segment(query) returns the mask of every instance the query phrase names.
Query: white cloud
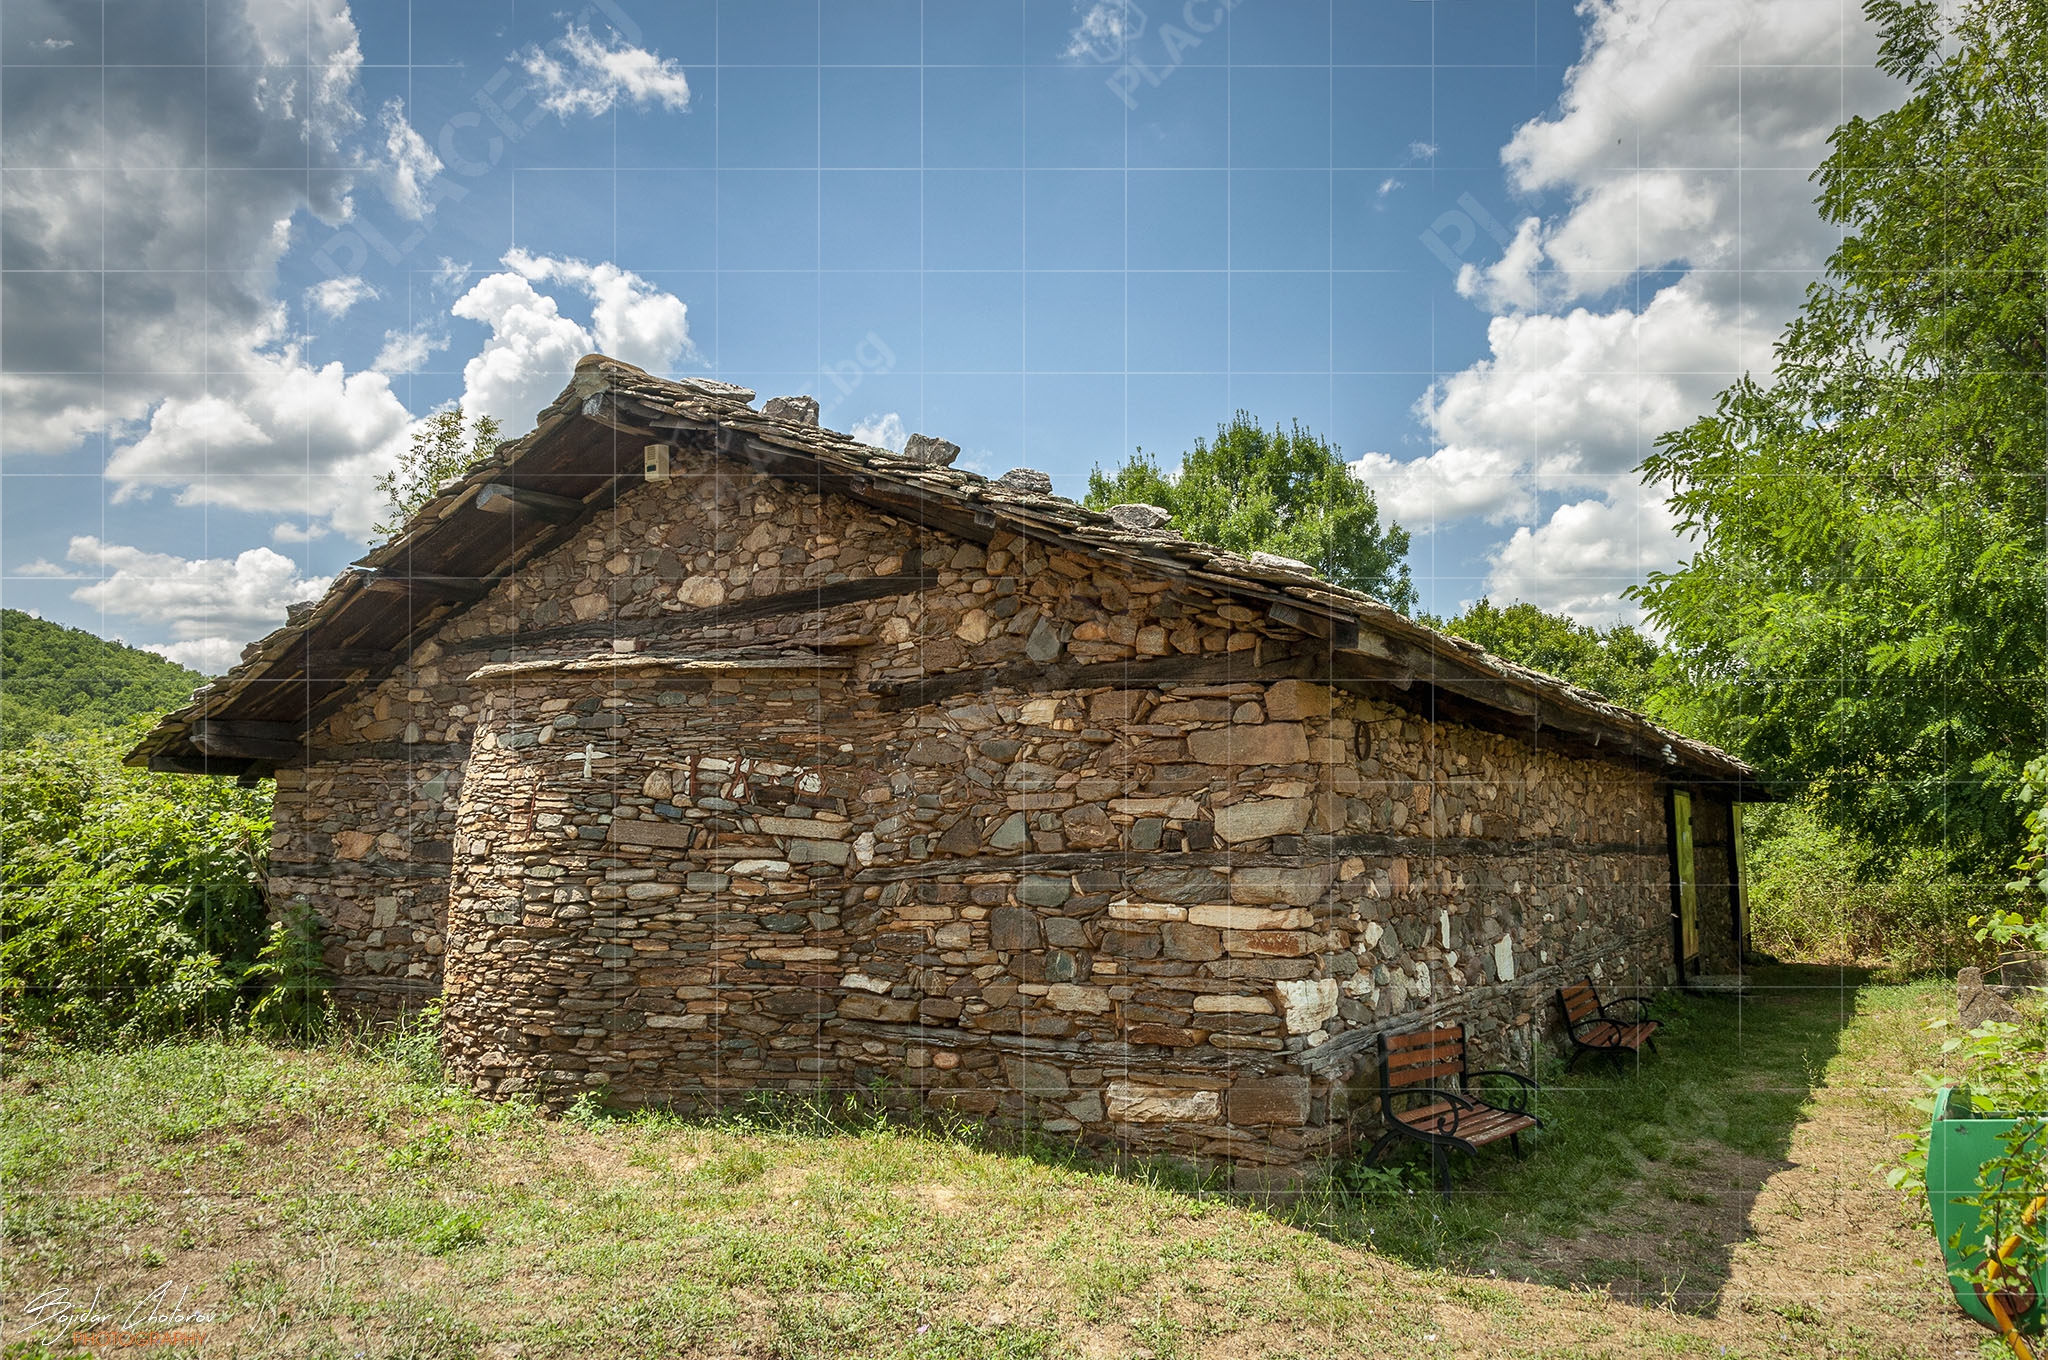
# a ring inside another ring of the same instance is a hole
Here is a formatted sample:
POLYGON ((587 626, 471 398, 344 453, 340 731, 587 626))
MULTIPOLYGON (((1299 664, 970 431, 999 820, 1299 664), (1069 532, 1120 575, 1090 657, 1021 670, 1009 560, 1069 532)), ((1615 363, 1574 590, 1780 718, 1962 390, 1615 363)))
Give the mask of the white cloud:
POLYGON ((908 431, 899 413, 891 412, 878 415, 872 414, 855 424, 850 432, 850 437, 859 443, 901 453, 907 443, 908 431))
POLYGON ((443 170, 443 164, 421 135, 407 122, 403 99, 393 98, 384 105, 382 115, 387 159, 384 168, 386 194, 395 209, 409 220, 421 220, 433 205, 426 195, 427 185, 443 170))
POLYGON ((375 299, 382 296, 376 288, 357 275, 342 275, 322 281, 307 290, 308 301, 318 311, 329 318, 339 318, 359 302, 375 299))
POLYGON ((384 374, 397 374, 417 372, 424 368, 431 355, 449 348, 450 340, 447 336, 434 334, 424 329, 403 330, 386 330, 382 344, 370 367, 384 374))
POLYGON ((506 269, 481 279, 452 306, 453 315, 492 327, 483 349, 464 366, 465 391, 461 402, 467 414, 493 416, 510 432, 524 432, 535 414, 559 395, 580 356, 596 350, 654 372, 670 371, 691 349, 685 303, 615 265, 533 256, 515 248, 502 259, 506 269), (592 326, 588 328, 561 313, 555 298, 536 290, 534 283, 565 283, 594 301, 592 326))
POLYGON ((119 500, 130 500, 154 488, 176 488, 178 505, 217 504, 248 510, 324 516, 339 532, 366 533, 376 516, 374 481, 401 449, 411 420, 383 374, 370 370, 348 375, 337 361, 315 369, 289 349, 281 353, 252 355, 237 373, 213 376, 204 391, 168 398, 157 407, 139 438, 117 447, 105 470, 119 500))
POLYGON ((1669 567, 1689 551, 1661 497, 1631 480, 1604 496, 1562 505, 1542 525, 1521 527, 1490 554, 1487 590, 1496 602, 1526 601, 1552 612, 1563 612, 1582 623, 1601 627, 1616 622, 1641 623, 1641 611, 1622 595, 1629 586, 1641 583, 1649 571, 1669 567))
POLYGON ((66 559, 96 578, 72 592, 72 599, 110 615, 136 619, 170 634, 169 642, 142 645, 169 658, 213 675, 232 667, 246 642, 268 633, 284 619, 287 604, 318 598, 330 581, 302 576, 295 561, 267 548, 251 548, 232 558, 191 559, 103 541, 90 535, 71 538, 66 559))
POLYGON ((539 106, 565 120, 574 114, 602 115, 624 100, 643 110, 656 106, 680 113, 688 108, 691 93, 681 64, 628 43, 622 37, 598 38, 588 27, 572 22, 562 37, 547 48, 530 47, 519 60, 536 87, 539 106))
POLYGON ((1082 17, 1072 30, 1066 47, 1060 55, 1067 60, 1091 59, 1105 63, 1121 62, 1130 44, 1143 35, 1147 26, 1147 14, 1132 0, 1079 0, 1075 7, 1082 17))
MULTIPOLYGON (((345 217, 355 154, 344 146, 362 121, 349 97, 362 59, 345 0, 218 0, 209 6, 154 6, 123 13, 126 41, 137 51, 203 50, 209 75, 206 99, 192 99, 189 84, 139 69, 135 78, 109 83, 97 118, 75 116, 69 84, 19 81, 8 101, 8 185, 0 217, 0 253, 9 261, 0 306, 8 315, 10 349, 36 355, 37 372, 15 364, 0 379, 0 441, 10 453, 62 452, 87 435, 142 419, 163 396, 191 394, 205 374, 236 370, 273 323, 276 267, 299 211, 333 223, 345 217), (209 174, 207 164, 261 167, 209 174)), ((52 31, 51 45, 99 38, 100 13, 56 0, 19 0, 8 9, 8 23, 52 31)))
MULTIPOLYGON (((1600 0, 1582 8, 1590 20, 1584 53, 1567 78, 1558 114, 1521 127, 1501 153, 1512 183, 1524 192, 1565 191, 1571 211, 1542 228, 1540 253, 1549 291, 1564 301, 1601 295, 1637 270, 1679 263, 1710 270, 1743 270, 1746 288, 1767 290, 1788 313, 1832 241, 1832 231, 1813 210, 1810 172, 1824 156, 1831 130, 1852 115, 1874 113, 1896 102, 1901 89, 1874 70, 1876 34, 1859 9, 1823 0, 1735 0, 1709 5, 1650 0, 1600 0), (1790 264, 1791 276, 1771 273, 1790 264)), ((1517 268, 1533 271, 1536 262, 1526 255, 1517 268)))
POLYGON ((657 290, 637 275, 609 263, 589 264, 575 259, 536 257, 516 248, 504 257, 503 263, 523 277, 536 282, 567 282, 594 300, 592 331, 600 351, 650 370, 666 369, 694 352, 689 336, 686 305, 674 296, 657 290))
POLYGON ((327 536, 327 527, 309 518, 302 522, 281 521, 272 527, 270 538, 275 543, 290 545, 302 545, 327 536))
MULTIPOLYGON (((1657 436, 1709 407, 1716 392, 1736 378, 1759 345, 1767 352, 1770 330, 1762 317, 1713 306, 1696 277, 1689 276, 1658 292, 1640 314, 1629 310, 1512 313, 1491 319, 1488 330, 1489 357, 1431 386, 1418 408, 1433 434, 1446 446, 1483 450, 1552 491, 1587 485, 1637 466, 1657 436)), ((1496 494, 1509 501, 1523 493, 1500 487, 1496 494)))
POLYGON ((1403 462, 1374 451, 1351 464, 1352 471, 1373 490, 1383 512, 1412 533, 1428 534, 1443 526, 1478 516, 1496 524, 1532 513, 1536 504, 1511 457, 1495 450, 1456 445, 1445 447, 1426 457, 1403 462))
POLYGON ((1432 385, 1417 407, 1437 446, 1428 457, 1403 464, 1372 454, 1359 467, 1403 522, 1421 530, 1461 515, 1525 521, 1491 556, 1490 591, 1596 619, 1628 616, 1618 590, 1675 561, 1681 548, 1662 506, 1644 492, 1631 472, 1662 434, 1710 410, 1716 393, 1744 372, 1767 373, 1773 341, 1832 248, 1832 233, 1813 208, 1811 175, 1839 122, 1889 107, 1901 90, 1873 70, 1874 31, 1859 9, 1821 0, 1734 0, 1708 5, 1652 0, 1584 0, 1588 37, 1554 113, 1522 126, 1501 153, 1514 189, 1565 201, 1561 214, 1522 221, 1499 260, 1462 271, 1458 290, 1492 310, 1486 358, 1432 385), (1648 269, 1682 272, 1642 301, 1621 290, 1648 269))

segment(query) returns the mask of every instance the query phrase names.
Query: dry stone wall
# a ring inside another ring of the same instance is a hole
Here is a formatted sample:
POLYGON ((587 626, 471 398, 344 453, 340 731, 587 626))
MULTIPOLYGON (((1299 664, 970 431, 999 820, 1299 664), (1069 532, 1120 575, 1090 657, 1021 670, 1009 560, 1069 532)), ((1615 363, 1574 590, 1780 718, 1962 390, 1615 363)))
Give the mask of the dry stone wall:
POLYGON ((1464 1018, 1488 1055, 1521 1062, 1551 1026, 1555 986, 1584 973, 1621 988, 1668 978, 1672 943, 1662 798, 1654 772, 1545 752, 1500 735, 1424 720, 1405 699, 1271 676, 1302 642, 1246 607, 1184 583, 1140 580, 1063 548, 1001 535, 982 546, 679 450, 676 480, 649 485, 451 623, 409 667, 328 720, 315 742, 329 758, 280 781, 273 888, 304 896, 321 913, 343 993, 381 1004, 446 989, 450 1060, 483 1091, 561 1101, 593 1089, 622 1104, 710 1102, 742 1089, 883 1086, 901 1100, 1149 1151, 1290 1167, 1350 1138, 1375 1034, 1430 1019, 1464 1018), (1180 658, 1212 662, 1186 679, 1033 687, 1035 668, 1180 658), (988 688, 955 693, 913 687, 955 670, 989 673, 988 688))

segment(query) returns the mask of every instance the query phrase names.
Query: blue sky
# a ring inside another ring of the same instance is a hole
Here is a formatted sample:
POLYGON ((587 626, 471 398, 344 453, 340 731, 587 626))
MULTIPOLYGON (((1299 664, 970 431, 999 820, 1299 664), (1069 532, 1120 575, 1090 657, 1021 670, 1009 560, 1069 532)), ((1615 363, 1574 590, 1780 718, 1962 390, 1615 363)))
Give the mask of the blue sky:
POLYGON ((1447 612, 1489 590, 1599 620, 1629 616, 1618 591, 1680 551, 1666 518, 1629 472, 1659 430, 1698 412, 1737 371, 1756 366, 1826 251, 1804 181, 1839 115, 1891 97, 1869 74, 1862 21, 1833 5, 1527 0, 1257 0, 1125 4, 1118 0, 607 0, 582 6, 288 2, 167 7, 139 23, 36 0, 5 0, 0 264, 7 286, 0 419, 0 559, 7 602, 216 668, 363 550, 375 483, 414 419, 457 399, 522 431, 592 344, 649 367, 819 397, 826 424, 886 443, 914 430, 954 439, 977 470, 1040 467, 1078 497, 1089 469, 1143 448, 1172 457, 1242 408, 1268 423, 1298 420, 1336 442, 1415 537, 1411 559, 1425 608, 1447 612))

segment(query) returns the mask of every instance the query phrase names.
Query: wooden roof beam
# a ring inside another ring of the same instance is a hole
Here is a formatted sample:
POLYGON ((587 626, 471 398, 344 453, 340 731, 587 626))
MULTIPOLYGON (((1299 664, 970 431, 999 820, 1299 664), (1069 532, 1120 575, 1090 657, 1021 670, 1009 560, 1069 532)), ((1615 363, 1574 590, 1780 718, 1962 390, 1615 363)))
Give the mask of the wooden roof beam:
POLYGON ((476 508, 485 512, 507 515, 517 514, 549 523, 563 523, 581 516, 589 509, 584 500, 500 482, 492 482, 484 485, 477 493, 476 508))

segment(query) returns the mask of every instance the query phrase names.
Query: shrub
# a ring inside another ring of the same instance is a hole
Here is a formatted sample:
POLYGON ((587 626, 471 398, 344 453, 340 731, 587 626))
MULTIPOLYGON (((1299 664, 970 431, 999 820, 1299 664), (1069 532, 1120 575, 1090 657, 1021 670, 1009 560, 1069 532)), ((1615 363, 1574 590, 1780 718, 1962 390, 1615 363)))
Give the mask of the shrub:
POLYGON ((1986 959, 1987 949, 1974 936, 1971 921, 1998 895, 1998 888, 1957 874, 1937 852, 1917 850, 1896 858, 1880 855, 1852 833, 1824 824, 1811 808, 1799 803, 1751 807, 1744 822, 1749 839, 1749 934, 1754 948, 1787 960, 1884 965, 1902 972, 1945 970, 1986 959))
POLYGON ((31 1029, 65 1040, 100 1043, 137 1041, 233 1017, 267 933, 260 884, 269 831, 267 794, 229 781, 158 776, 120 765, 125 738, 104 735, 39 741, 0 754, 0 1020, 10 1041, 31 1029))

